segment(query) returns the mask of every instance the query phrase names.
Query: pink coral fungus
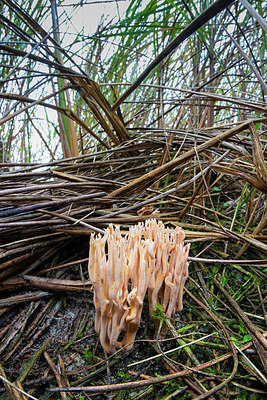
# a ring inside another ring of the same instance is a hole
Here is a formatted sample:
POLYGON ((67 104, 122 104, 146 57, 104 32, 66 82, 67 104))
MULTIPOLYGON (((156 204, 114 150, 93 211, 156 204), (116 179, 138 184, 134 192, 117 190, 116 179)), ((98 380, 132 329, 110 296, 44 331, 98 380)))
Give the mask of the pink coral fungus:
POLYGON ((147 220, 145 224, 140 223, 130 228, 127 236, 122 236, 119 227, 109 226, 104 235, 95 237, 92 233, 90 241, 89 268, 89 275, 94 287, 95 321, 95 330, 99 334, 101 344, 107 353, 114 353, 118 347, 126 346, 126 350, 130 350, 133 345, 138 327, 139 327, 145 294, 148 289, 149 307, 151 314, 158 301, 162 306, 168 319, 172 316, 176 310, 182 311, 182 304, 183 288, 188 275, 188 264, 187 259, 190 245, 184 246, 184 233, 178 226, 172 233, 161 221, 147 220))

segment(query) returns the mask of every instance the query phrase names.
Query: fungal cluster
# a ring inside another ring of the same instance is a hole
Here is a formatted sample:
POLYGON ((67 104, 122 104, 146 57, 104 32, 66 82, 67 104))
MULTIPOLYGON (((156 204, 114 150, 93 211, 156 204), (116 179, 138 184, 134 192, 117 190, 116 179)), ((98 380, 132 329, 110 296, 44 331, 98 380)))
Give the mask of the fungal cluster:
POLYGON ((118 226, 109 225, 103 236, 91 234, 90 242, 89 265, 89 275, 94 288, 95 320, 95 330, 99 335, 101 344, 107 353, 113 353, 124 345, 128 351, 132 348, 140 321, 146 292, 148 292, 149 306, 150 313, 152 313, 156 304, 161 304, 167 318, 171 317, 175 311, 182 311, 183 288, 188 275, 188 261, 189 245, 184 246, 185 235, 181 228, 177 226, 172 233, 161 221, 147 220, 144 224, 140 223, 130 228, 128 234, 123 236, 118 226))

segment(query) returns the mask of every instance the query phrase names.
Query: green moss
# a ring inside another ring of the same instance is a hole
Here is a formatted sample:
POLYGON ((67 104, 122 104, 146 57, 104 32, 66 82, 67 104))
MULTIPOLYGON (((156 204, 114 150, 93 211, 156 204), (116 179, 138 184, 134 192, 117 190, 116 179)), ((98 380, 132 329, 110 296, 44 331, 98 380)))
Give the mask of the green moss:
POLYGON ((166 320, 165 312, 162 306, 158 301, 157 303, 154 307, 154 309, 151 315, 153 319, 159 320, 162 321, 166 320))

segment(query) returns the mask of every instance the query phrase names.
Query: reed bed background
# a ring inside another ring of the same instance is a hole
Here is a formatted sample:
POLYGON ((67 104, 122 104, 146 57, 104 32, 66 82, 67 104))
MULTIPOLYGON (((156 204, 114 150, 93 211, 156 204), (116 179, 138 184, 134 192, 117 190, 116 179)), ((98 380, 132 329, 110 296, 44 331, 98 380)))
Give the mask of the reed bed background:
MULTIPOLYGON (((28 1, 20 2, 2 0, 0 22, 1 91, 0 150, 0 244, 0 399, 163 399, 263 399, 266 395, 266 290, 266 201, 267 183, 266 160, 267 92, 266 79, 266 3, 255 1, 228 1, 168 2, 151 0, 141 7, 141 1, 130 1, 126 13, 111 21, 102 19, 95 34, 89 37, 82 31, 72 36, 62 27, 71 22, 65 2, 28 1), (178 225, 184 229, 187 242, 191 242, 189 275, 184 294, 184 310, 169 321, 159 316, 168 328, 166 338, 154 337, 154 329, 145 310, 134 348, 129 354, 122 351, 108 357, 102 350, 94 330, 93 292, 87 269, 90 234, 101 233, 110 223, 119 224, 125 235, 130 225, 156 217, 172 230, 178 225)), ((85 2, 71 6, 73 10, 91 5, 85 2)))

